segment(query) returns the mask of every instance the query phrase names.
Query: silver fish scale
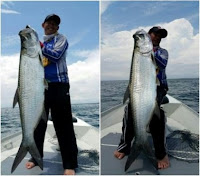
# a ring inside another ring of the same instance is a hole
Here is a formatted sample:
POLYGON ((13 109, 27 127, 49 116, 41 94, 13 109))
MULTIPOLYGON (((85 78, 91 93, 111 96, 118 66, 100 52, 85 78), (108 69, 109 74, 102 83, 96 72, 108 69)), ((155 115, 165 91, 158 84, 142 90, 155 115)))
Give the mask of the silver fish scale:
POLYGON ((132 73, 131 77, 132 77, 130 89, 131 94, 130 99, 132 105, 131 108, 133 116, 134 126, 136 137, 139 140, 135 140, 142 143, 146 141, 147 134, 146 129, 151 117, 151 115, 155 106, 156 94, 156 74, 155 67, 152 61, 151 56, 152 55, 146 56, 142 55, 138 52, 135 52, 134 55, 132 73))
POLYGON ((20 64, 20 68, 19 75, 20 73, 19 86, 19 90, 20 98, 19 96, 20 105, 20 109, 22 125, 24 138, 26 138, 27 142, 33 138, 33 132, 37 125, 42 113, 44 105, 44 69, 39 59, 39 55, 35 58, 28 57, 27 55, 22 55, 21 57, 20 64))
POLYGON ((43 169, 43 161, 36 145, 34 138, 34 131, 42 117, 46 120, 44 116, 44 93, 45 89, 44 82, 44 69, 41 61, 42 55, 37 33, 36 31, 29 26, 26 26, 26 28, 19 32, 21 40, 21 48, 19 70, 18 83, 18 87, 15 95, 13 103, 14 108, 18 101, 19 105, 21 122, 22 130, 22 141, 13 163, 11 170, 12 174, 26 155, 28 151, 35 160, 40 168, 43 169))

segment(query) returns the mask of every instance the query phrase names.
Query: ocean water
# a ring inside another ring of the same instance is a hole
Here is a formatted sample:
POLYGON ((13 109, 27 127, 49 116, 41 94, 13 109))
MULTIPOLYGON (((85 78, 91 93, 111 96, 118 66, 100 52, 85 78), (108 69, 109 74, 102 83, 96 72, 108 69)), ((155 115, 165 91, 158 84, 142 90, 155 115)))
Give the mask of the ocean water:
MULTIPOLYGON (((2 138, 15 133, 19 131, 21 131, 21 125, 19 112, 19 108, 17 107, 15 108, 1 108, 1 134, 2 138)), ((97 103, 89 103, 87 104, 72 104, 72 110, 73 116, 75 116, 83 120, 93 126, 98 128, 99 126, 99 104, 97 103)))
MULTIPOLYGON (((196 79, 169 79, 168 81, 168 85, 169 89, 168 94, 172 96, 190 107, 194 110, 199 113, 199 80, 198 78, 196 79)), ((122 103, 124 94, 126 90, 128 84, 128 80, 118 80, 116 81, 102 81, 101 84, 101 112, 103 112, 121 103, 122 103)))

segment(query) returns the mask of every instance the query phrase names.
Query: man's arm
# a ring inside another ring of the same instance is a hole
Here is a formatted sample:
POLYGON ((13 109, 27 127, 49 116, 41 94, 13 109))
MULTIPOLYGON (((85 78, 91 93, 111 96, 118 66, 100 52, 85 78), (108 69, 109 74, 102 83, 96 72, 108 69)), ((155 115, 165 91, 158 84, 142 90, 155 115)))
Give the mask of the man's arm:
POLYGON ((155 53, 155 57, 156 63, 160 70, 161 69, 165 69, 166 65, 167 67, 168 57, 168 51, 164 49, 158 49, 155 53))
POLYGON ((44 46, 42 50, 43 55, 49 59, 50 61, 54 62, 58 62, 58 61, 62 56, 67 49, 68 47, 68 43, 66 38, 64 37, 61 38, 56 42, 54 47, 53 49, 49 49, 44 46))

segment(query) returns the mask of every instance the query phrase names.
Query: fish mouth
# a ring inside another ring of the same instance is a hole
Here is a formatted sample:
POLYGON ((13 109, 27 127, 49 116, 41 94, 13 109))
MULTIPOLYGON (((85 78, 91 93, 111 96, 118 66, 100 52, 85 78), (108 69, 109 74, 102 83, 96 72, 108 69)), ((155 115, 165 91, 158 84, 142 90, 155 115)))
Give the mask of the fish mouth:
POLYGON ((19 32, 19 35, 22 36, 26 36, 30 34, 31 33, 35 32, 36 31, 29 26, 31 25, 27 25, 26 28, 25 28, 19 32))
POLYGON ((140 51, 140 53, 144 54, 148 54, 152 52, 152 50, 148 50, 150 51, 143 51, 145 52, 140 51))
POLYGON ((39 42, 38 36, 35 30, 33 29, 28 25, 27 24, 26 28, 25 28, 19 32, 19 35, 22 43, 22 47, 25 48, 31 47, 35 45, 39 42))

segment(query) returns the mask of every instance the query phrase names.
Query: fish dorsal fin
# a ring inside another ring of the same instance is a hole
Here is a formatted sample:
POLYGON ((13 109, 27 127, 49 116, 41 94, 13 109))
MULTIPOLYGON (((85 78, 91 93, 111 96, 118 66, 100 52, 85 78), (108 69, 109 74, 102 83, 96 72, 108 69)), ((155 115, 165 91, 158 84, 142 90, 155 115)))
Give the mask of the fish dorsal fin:
POLYGON ((123 104, 125 104, 125 103, 129 98, 129 85, 128 85, 124 95, 123 104))

